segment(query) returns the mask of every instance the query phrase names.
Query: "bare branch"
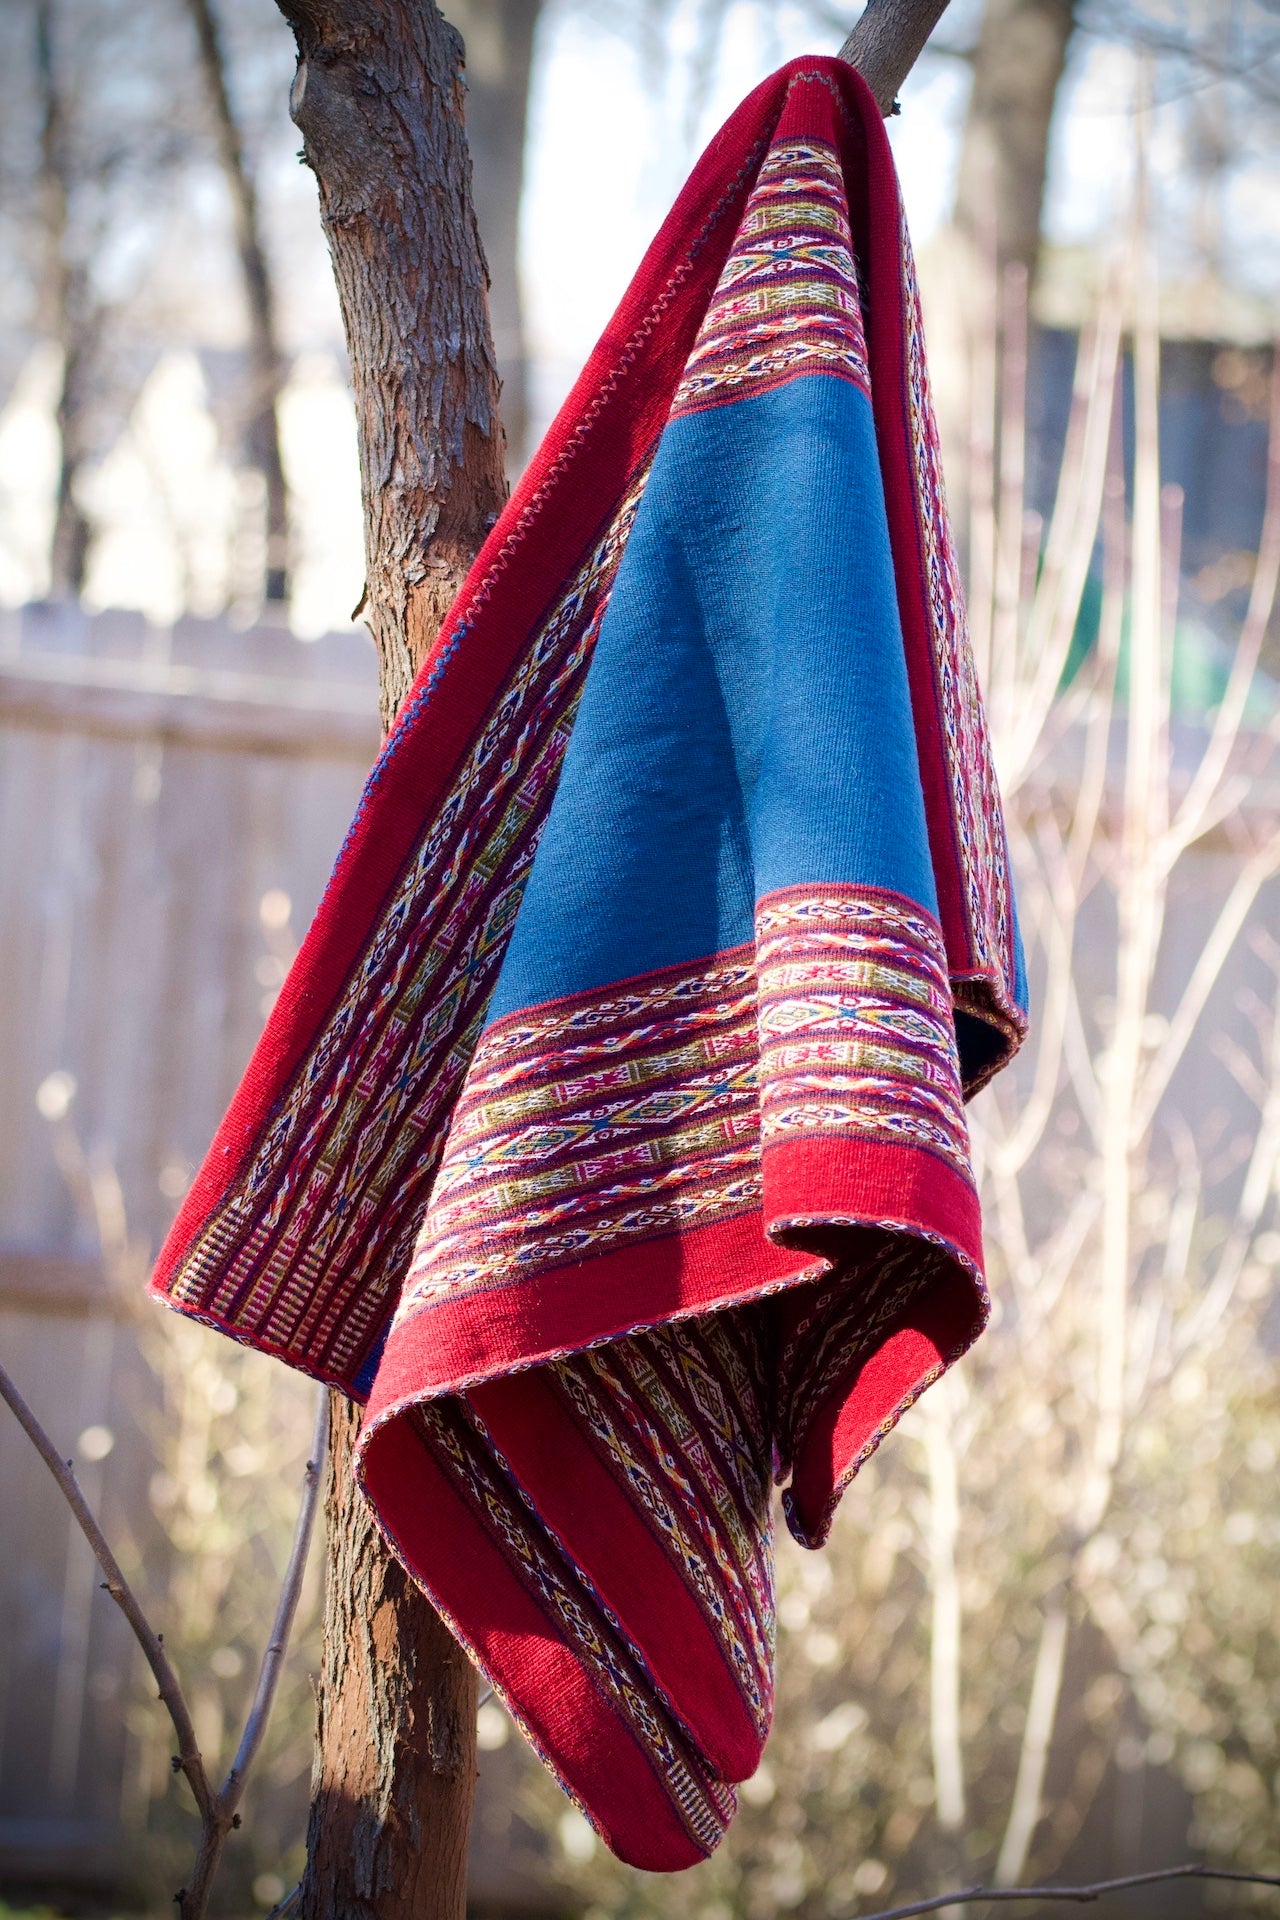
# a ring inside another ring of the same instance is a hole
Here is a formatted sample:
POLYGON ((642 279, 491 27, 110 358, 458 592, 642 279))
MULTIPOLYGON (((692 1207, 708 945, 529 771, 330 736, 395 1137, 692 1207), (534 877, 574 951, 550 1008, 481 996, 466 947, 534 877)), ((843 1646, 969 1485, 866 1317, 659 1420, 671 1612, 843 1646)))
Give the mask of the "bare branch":
POLYGON ((204 1824, 190 1883, 178 1896, 180 1920, 203 1920, 227 1835, 240 1822, 236 1809, 244 1793, 248 1772, 264 1736, 299 1597, 317 1507, 328 1433, 329 1391, 321 1386, 312 1443, 305 1471, 302 1502, 285 1578, 269 1642, 265 1650, 251 1707, 235 1760, 204 1824))
POLYGON ((124 1614, 147 1659, 178 1739, 177 1765, 186 1776, 204 1821, 215 1815, 215 1800, 198 1746, 191 1715, 175 1671, 84 1498, 71 1464, 63 1459, 5 1369, 0 1364, 0 1393, 47 1464, 105 1575, 105 1588, 124 1614))
POLYGON ((1263 645, 1280 586, 1280 370, 1280 348, 1273 348, 1273 359, 1264 515, 1248 608, 1235 651, 1231 671, 1206 750, 1169 833, 1170 847, 1165 857, 1171 860, 1207 830, 1212 802, 1219 789, 1242 728, 1263 645))
POLYGON ((1045 1609, 1009 1817, 996 1868, 997 1881, 1004 1887, 1014 1883, 1023 1870, 1043 1811, 1043 1789, 1053 1731, 1061 1693, 1069 1620, 1063 1596, 1059 1591, 1045 1609))
POLYGON ((1016 260, 1005 268, 1001 286, 1000 335, 1003 345, 1000 384, 1000 451, 991 636, 994 679, 1006 681, 1016 657, 1022 611, 1025 553, 1029 291, 1027 268, 1016 260))
POLYGON ((1175 1349, 1178 1354, 1204 1348, 1231 1301, 1243 1273, 1245 1263, 1273 1188, 1277 1164, 1280 1160, 1280 992, 1278 996, 1271 1027, 1268 1064, 1270 1072, 1259 1118, 1259 1124, 1230 1234, 1218 1260, 1212 1281, 1180 1330, 1175 1349))
POLYGON ((1058 1900, 1083 1904, 1095 1902, 1109 1894, 1148 1885, 1191 1879, 1280 1887, 1280 1876, 1205 1867, 1195 1863, 1071 1887, 1037 1886, 1012 1888, 985 1886, 975 1886, 863 1916, 860 1920, 910 1920, 914 1916, 936 1912, 953 1905, 1036 1900, 1058 1900))
POLYGON ((1035 592, 1023 644, 1024 658, 1034 664, 1029 686, 1019 690, 1017 719, 1000 768, 1004 792, 1011 797, 1022 782, 1039 743, 1067 663, 1082 596, 1094 552, 1109 469, 1124 306, 1124 286, 1120 273, 1112 272, 1096 322, 1080 343, 1067 437, 1057 495, 1045 547, 1043 570, 1035 592))
MULTIPOLYGON (((1258 99, 1273 107, 1280 102, 1280 89, 1268 76, 1266 69, 1280 49, 1280 42, 1265 42, 1251 49, 1247 59, 1227 57, 1209 38, 1199 39, 1162 30, 1149 20, 1133 13, 1122 27, 1112 19, 1108 21, 1105 37, 1109 40, 1123 36, 1149 54, 1170 56, 1187 61, 1218 80, 1241 85, 1258 99)), ((1097 31, 1082 21, 1085 32, 1097 31)))
POLYGON ((1160 1048, 1148 1067, 1135 1101, 1134 1134, 1136 1138, 1146 1131, 1190 1040, 1228 956, 1247 919, 1251 906, 1264 883, 1280 868, 1280 833, 1251 857, 1242 868, 1207 937, 1160 1048))
POLYGON ((1127 540, 1122 446, 1120 434, 1113 430, 1108 453, 1109 470, 1104 485, 1101 512, 1103 594, 1097 644, 1099 672, 1086 723, 1083 762, 1074 806, 1067 856, 1073 884, 1077 892, 1083 887, 1106 793, 1108 755, 1116 709, 1117 677, 1123 629, 1127 564, 1127 540))
POLYGON ((841 48, 840 57, 854 66, 868 83, 882 112, 887 116, 897 111, 897 92, 919 56, 947 5, 947 0, 871 0, 841 48))
POLYGON ((327 1387, 319 1386, 312 1440, 304 1474, 303 1492, 289 1560, 270 1637, 262 1659, 254 1695, 236 1756, 218 1797, 227 1811, 233 1812, 243 1794, 247 1775, 265 1733, 300 1597, 318 1505, 327 1444, 329 1413, 327 1387))
POLYGON ((931 1736, 938 1820, 945 1832, 958 1832, 964 1827, 966 1806, 961 1718, 961 1604, 955 1553, 959 1516, 956 1448, 946 1413, 948 1401, 931 1398, 924 1404, 923 1435, 929 1483, 928 1533, 933 1604, 931 1638, 931 1736))

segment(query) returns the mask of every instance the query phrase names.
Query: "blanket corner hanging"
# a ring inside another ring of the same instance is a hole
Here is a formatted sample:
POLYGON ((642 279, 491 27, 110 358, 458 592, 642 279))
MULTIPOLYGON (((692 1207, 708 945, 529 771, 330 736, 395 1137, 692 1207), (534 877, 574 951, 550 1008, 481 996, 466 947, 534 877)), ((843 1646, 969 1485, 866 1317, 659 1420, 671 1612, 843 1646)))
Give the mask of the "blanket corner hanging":
POLYGON ((358 1472, 385 1532, 546 1760, 616 1853, 648 1869, 688 1866, 716 1846, 766 1739, 772 1700, 771 1488, 776 1476, 797 1538, 820 1545, 845 1484, 902 1412, 978 1335, 986 1314, 980 1223, 962 1104, 1016 1049, 1026 1009, 1004 834, 948 531, 911 257, 888 142, 869 90, 847 65, 813 57, 790 63, 748 96, 697 165, 582 376, 469 576, 372 774, 323 902, 240 1089, 164 1249, 152 1287, 173 1305, 367 1401, 358 1472))

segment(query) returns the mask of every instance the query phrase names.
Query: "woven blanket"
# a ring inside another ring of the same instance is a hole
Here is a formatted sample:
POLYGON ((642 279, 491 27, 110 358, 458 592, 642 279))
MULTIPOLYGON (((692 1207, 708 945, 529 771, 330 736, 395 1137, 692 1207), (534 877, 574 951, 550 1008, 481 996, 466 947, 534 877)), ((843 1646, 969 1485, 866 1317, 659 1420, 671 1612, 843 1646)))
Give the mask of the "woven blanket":
POLYGON ((165 1246, 152 1287, 176 1307, 367 1401, 357 1472, 389 1542, 449 1622, 546 1763, 618 1855, 644 1868, 683 1868, 715 1848, 768 1735, 773 1687, 772 1489, 801 1543, 821 1545, 844 1487, 908 1405, 976 1338, 988 1309, 964 1102, 1012 1054, 1024 1027, 1025 995, 1004 835, 946 516, 913 269, 889 147, 872 95, 847 65, 813 57, 789 64, 749 95, 700 160, 583 374, 476 562, 384 746, 319 910, 240 1089, 165 1246))

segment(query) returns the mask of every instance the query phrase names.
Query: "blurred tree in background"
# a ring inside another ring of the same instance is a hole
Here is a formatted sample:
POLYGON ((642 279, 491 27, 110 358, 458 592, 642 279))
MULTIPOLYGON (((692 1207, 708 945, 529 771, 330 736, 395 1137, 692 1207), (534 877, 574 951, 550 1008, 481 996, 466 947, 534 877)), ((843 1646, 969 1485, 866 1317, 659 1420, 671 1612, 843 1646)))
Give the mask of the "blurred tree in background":
MULTIPOLYGON (((316 233, 307 231, 305 184, 290 176, 283 97, 292 64, 287 30, 260 0, 13 0, 1 17, 0 249, 6 261, 0 394, 37 342, 59 359, 57 523, 48 537, 51 591, 75 595, 86 585, 94 536, 93 480, 160 352, 178 342, 235 342, 235 377, 207 374, 225 451, 246 482, 240 509, 248 553, 224 588, 227 601, 287 602, 294 555, 280 405, 300 340, 319 322, 332 336, 336 320, 316 233)), ((1184 150, 1176 170, 1196 191, 1199 209, 1185 225, 1211 253, 1215 211, 1238 160, 1270 137, 1280 86, 1271 76, 1268 12, 1259 3, 1097 8, 1081 0, 955 0, 913 86, 947 70, 971 75, 958 150, 953 221, 978 249, 1036 271, 1046 173, 1060 95, 1094 50, 1124 45, 1146 49, 1157 65, 1156 90, 1186 101, 1184 150)), ((727 45, 750 23, 783 54, 777 8, 757 0, 702 0, 695 10, 668 0, 632 0, 603 9, 593 0, 456 0, 447 12, 464 36, 477 210, 491 277, 491 312, 504 388, 504 420, 513 472, 528 458, 530 433, 544 418, 532 399, 528 331, 518 258, 529 105, 541 69, 538 56, 573 17, 632 48, 653 95, 680 91, 690 161, 727 45)), ((849 19, 836 0, 794 0, 784 11, 789 45, 838 45, 849 19)))
POLYGON ((60 453, 48 571, 53 595, 77 597, 84 587, 92 529, 80 489, 85 466, 109 444, 138 389, 136 310, 146 299, 146 278, 164 222, 178 210, 164 189, 185 142, 169 106, 168 82, 181 63, 154 57, 164 48, 165 9, 111 4, 80 8, 72 18, 60 0, 32 0, 32 5, 6 10, 1 29, 8 100, 1 189, 17 262, 26 268, 26 336, 49 342, 58 358, 55 412, 60 453), (135 215, 139 202, 151 204, 152 218, 141 226, 135 215))
POLYGON ((265 490, 265 561, 263 596, 267 603, 288 602, 289 500, 281 448, 279 405, 285 370, 273 269, 263 228, 253 166, 235 104, 227 49, 214 0, 186 0, 198 48, 198 64, 211 128, 233 213, 235 243, 242 277, 248 336, 248 392, 245 407, 245 446, 253 465, 261 474, 265 490))
POLYGON ((955 205, 956 224, 974 243, 985 248, 991 235, 999 268, 1015 261, 1033 275, 1040 247, 1041 214, 1052 120, 1077 14, 1078 0, 985 0, 976 42, 968 55, 973 75, 961 146, 955 205))
POLYGON ((528 352, 519 271, 519 224, 524 182, 526 132, 536 30, 543 0, 452 0, 442 11, 462 35, 466 51, 466 126, 473 167, 473 196, 490 275, 490 318, 502 387, 502 416, 510 461, 517 471, 529 454, 530 410, 528 352))
POLYGON ((3 10, 4 137, 0 150, 0 193, 9 262, 18 268, 6 317, 8 375, 22 346, 46 341, 57 353, 59 472, 48 576, 52 595, 77 597, 85 587, 94 533, 85 476, 118 438, 156 357, 175 341, 188 339, 218 272, 190 246, 192 218, 208 227, 210 177, 221 177, 223 205, 213 222, 228 227, 247 344, 243 374, 223 423, 233 462, 257 475, 262 497, 260 597, 269 602, 288 598, 288 505, 276 413, 284 372, 272 252, 260 212, 256 157, 269 133, 277 136, 289 66, 287 40, 265 9, 232 0, 225 23, 215 1, 30 0, 3 10))

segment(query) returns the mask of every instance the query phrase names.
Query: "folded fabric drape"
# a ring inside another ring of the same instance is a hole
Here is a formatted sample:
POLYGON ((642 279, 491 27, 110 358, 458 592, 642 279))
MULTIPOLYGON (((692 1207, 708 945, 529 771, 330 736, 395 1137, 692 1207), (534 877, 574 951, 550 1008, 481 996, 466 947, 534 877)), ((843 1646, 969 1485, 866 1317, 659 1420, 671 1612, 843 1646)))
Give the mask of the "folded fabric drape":
POLYGON ((906 1408, 974 1340, 986 1317, 980 1221, 962 1104, 1019 1044, 1026 1000, 1002 823, 945 509, 913 268, 889 146, 870 91, 838 60, 793 61, 752 93, 708 148, 461 591, 373 771, 324 899, 242 1084, 164 1249, 152 1287, 176 1307, 368 1401, 357 1471, 387 1537, 608 1845, 637 1866, 678 1869, 715 1847, 768 1734, 773 1676, 772 1487, 798 1540, 821 1544, 844 1486, 906 1408))

